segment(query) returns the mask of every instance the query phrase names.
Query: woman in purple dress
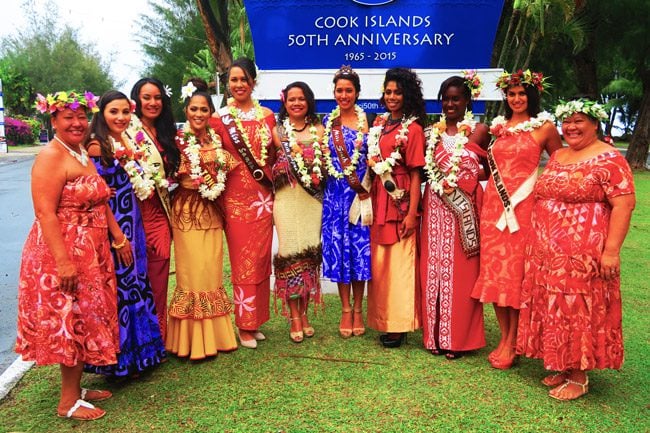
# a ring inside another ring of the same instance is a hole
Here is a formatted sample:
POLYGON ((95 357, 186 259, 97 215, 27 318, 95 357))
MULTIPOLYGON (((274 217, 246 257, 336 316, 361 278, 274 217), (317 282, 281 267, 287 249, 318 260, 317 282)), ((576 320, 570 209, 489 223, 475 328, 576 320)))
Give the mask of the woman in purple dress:
POLYGON ((147 261, 144 230, 141 213, 135 197, 145 197, 154 193, 155 183, 153 179, 155 172, 148 168, 143 152, 123 134, 129 124, 131 113, 131 105, 126 95, 116 91, 108 91, 99 100, 99 111, 94 117, 90 126, 90 137, 85 145, 99 173, 115 193, 110 199, 109 204, 121 229, 130 240, 134 261, 127 265, 117 261, 116 244, 112 249, 118 286, 118 311, 120 342, 120 351, 117 364, 99 367, 87 366, 86 371, 113 377, 136 376, 145 370, 161 363, 166 355, 161 335, 152 292, 147 273, 147 261))
POLYGON ((340 335, 344 338, 361 335, 365 333, 362 311, 363 298, 366 281, 370 280, 370 249, 368 211, 371 209, 368 189, 361 185, 367 170, 366 158, 367 154, 366 142, 368 127, 366 115, 356 103, 360 90, 360 81, 358 75, 348 66, 343 66, 334 76, 334 95, 338 106, 322 120, 326 130, 323 137, 325 147, 325 168, 327 172, 326 187, 324 192, 322 230, 323 260, 323 276, 337 282, 342 305, 342 315, 339 327, 340 335), (355 222, 351 222, 350 215, 359 216, 355 222), (350 304, 350 288, 352 288, 353 304, 350 304))

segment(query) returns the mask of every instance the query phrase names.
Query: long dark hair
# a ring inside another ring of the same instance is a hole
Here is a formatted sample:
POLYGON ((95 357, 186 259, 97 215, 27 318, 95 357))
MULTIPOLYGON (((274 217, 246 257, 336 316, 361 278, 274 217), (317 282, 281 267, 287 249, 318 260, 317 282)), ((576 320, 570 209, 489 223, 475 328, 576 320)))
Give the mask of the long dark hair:
POLYGON ((349 66, 344 65, 336 72, 332 81, 335 86, 339 80, 344 79, 350 81, 353 85, 356 91, 356 95, 355 104, 358 100, 360 95, 361 87, 360 83, 360 79, 357 73, 349 66))
MULTIPOLYGON (((534 117, 538 115, 540 111, 540 94, 538 90, 534 85, 530 85, 526 83, 519 84, 523 87, 527 96, 527 113, 529 117, 534 117)), ((513 111, 507 102, 507 98, 504 98, 505 112, 505 118, 508 119, 512 118, 513 111)), ((507 91, 510 87, 505 91, 507 96, 507 91)))
POLYGON ((161 113, 154 121, 158 141, 163 148, 162 157, 166 165, 165 169, 167 173, 172 173, 177 170, 180 160, 180 152, 175 144, 176 128, 171 106, 171 100, 166 91, 162 82, 156 78, 146 77, 137 81, 134 85, 131 91, 131 99, 135 102, 136 106, 135 114, 140 118, 142 117, 142 104, 140 98, 140 92, 142 87, 146 84, 151 84, 157 87, 161 93, 162 101, 162 109, 161 113))
MULTIPOLYGON (((416 116, 416 122, 425 127, 428 119, 426 112, 426 108, 422 90, 422 83, 418 76, 411 69, 405 68, 391 68, 386 73, 383 85, 384 89, 390 81, 395 81, 399 89, 401 89, 404 95, 403 112, 404 116, 408 117, 412 116, 416 116)), ((380 104, 385 107, 384 93, 379 100, 380 104)))
POLYGON ((319 119, 315 112, 316 108, 315 97, 313 92, 307 84, 301 81, 296 81, 286 86, 282 91, 283 98, 283 103, 281 105, 278 116, 278 122, 280 123, 284 121, 284 119, 288 117, 288 113, 285 107, 284 102, 287 99, 288 91, 294 88, 299 88, 302 90, 307 102, 307 106, 306 121, 311 124, 315 124, 319 123, 319 119))
POLYGON ((109 90, 101 96, 98 102, 99 111, 94 114, 84 141, 84 145, 86 148, 91 141, 98 141, 101 152, 101 161, 103 166, 108 167, 113 165, 114 158, 113 153, 113 149, 109 139, 110 130, 105 119, 104 111, 108 104, 116 100, 126 100, 130 106, 130 101, 124 93, 114 90, 109 90))
POLYGON ((437 100, 442 100, 442 98, 447 91, 451 87, 461 89, 463 96, 467 101, 467 110, 472 110, 472 104, 471 91, 469 87, 466 83, 465 79, 459 76, 451 76, 442 82, 437 96, 437 100))

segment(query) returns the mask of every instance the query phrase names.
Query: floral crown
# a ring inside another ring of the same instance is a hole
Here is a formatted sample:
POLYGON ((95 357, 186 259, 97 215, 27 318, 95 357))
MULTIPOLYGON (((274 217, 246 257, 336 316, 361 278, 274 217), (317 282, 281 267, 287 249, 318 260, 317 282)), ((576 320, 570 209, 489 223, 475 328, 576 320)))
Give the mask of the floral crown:
POLYGON ((476 70, 463 70, 462 73, 465 81, 465 85, 470 89, 471 97, 475 99, 480 95, 483 87, 483 83, 480 76, 476 70))
POLYGON ((549 83, 546 82, 547 78, 540 72, 531 72, 530 69, 525 70, 519 69, 518 71, 511 73, 504 71, 496 82, 496 86, 505 92, 509 87, 518 86, 526 84, 536 87, 539 93, 544 93, 545 88, 549 87, 549 83))
POLYGON ((604 106, 601 105, 594 101, 582 98, 566 102, 561 100, 555 109, 555 115, 556 119, 563 121, 567 118, 576 113, 582 113, 598 121, 605 121, 609 119, 609 116, 604 106))
POLYGON ((347 76, 353 76, 358 77, 358 74, 354 71, 350 65, 342 65, 339 69, 335 74, 335 78, 344 78, 347 76))
POLYGON ((192 81, 189 81, 186 85, 181 88, 181 94, 180 101, 184 103, 186 99, 191 98, 194 93, 198 90, 197 88, 192 81))
POLYGON ((99 98, 91 92, 87 91, 82 94, 75 91, 60 91, 53 94, 48 94, 44 96, 40 93, 36 95, 35 108, 41 113, 54 113, 66 109, 70 109, 74 111, 81 107, 88 109, 93 113, 100 111, 97 105, 99 98))

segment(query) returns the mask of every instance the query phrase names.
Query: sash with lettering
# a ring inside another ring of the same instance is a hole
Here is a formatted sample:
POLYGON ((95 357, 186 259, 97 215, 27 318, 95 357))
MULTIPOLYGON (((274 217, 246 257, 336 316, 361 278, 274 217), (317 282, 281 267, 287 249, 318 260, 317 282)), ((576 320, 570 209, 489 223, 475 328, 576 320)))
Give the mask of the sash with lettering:
POLYGON ((514 209, 517 205, 529 196, 533 189, 537 176, 537 169, 534 170, 524 182, 515 192, 511 197, 504 185, 497 165, 492 154, 492 148, 496 139, 489 144, 487 153, 488 155, 488 161, 497 192, 504 208, 504 210, 496 224, 496 228, 502 232, 507 226, 511 234, 520 229, 514 209))
MULTIPOLYGON (((369 193, 371 182, 368 171, 361 182, 354 169, 348 175, 344 175, 347 182, 356 195, 352 203, 349 214, 349 223, 356 224, 361 218, 361 224, 365 226, 371 225, 373 220, 372 207, 369 193)), ((343 171, 352 163, 344 141, 340 117, 336 117, 332 122, 331 135, 337 157, 343 171)))
POLYGON ((253 154, 244 141, 242 136, 232 116, 229 112, 221 114, 222 121, 228 133, 232 140, 234 147, 254 179, 263 186, 269 189, 273 189, 273 184, 256 160, 253 154))
POLYGON ((278 125, 278 130, 280 137, 280 141, 281 147, 286 157, 294 177, 303 188, 306 192, 316 199, 322 202, 323 198, 323 193, 321 188, 316 188, 312 185, 306 186, 304 184, 300 179, 300 175, 298 166, 295 160, 291 156, 291 149, 286 131, 282 125, 278 125))
POLYGON ((454 215, 459 227, 460 238, 463 251, 465 255, 469 258, 479 254, 480 247, 479 222, 476 210, 471 200, 463 190, 457 187, 449 194, 443 193, 441 198, 443 202, 454 215))

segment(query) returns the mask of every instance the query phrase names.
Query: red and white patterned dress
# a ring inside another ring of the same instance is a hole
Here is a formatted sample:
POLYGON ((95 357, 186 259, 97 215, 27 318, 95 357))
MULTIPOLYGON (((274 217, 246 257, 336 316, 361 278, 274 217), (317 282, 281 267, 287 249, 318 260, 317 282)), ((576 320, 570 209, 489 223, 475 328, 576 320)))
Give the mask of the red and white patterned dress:
POLYGON ((530 240, 526 250, 525 278, 522 289, 517 344, 517 352, 531 358, 542 358, 546 369, 560 371, 571 369, 586 370, 608 368, 618 369, 623 363, 623 345, 621 323, 620 279, 605 281, 599 275, 600 260, 607 236, 611 211, 608 198, 634 193, 633 177, 627 162, 618 151, 609 151, 583 162, 561 165, 552 157, 536 184, 534 195, 535 199, 530 240))
POLYGON ((106 208, 111 191, 100 175, 94 174, 79 177, 66 183, 61 195, 57 213, 66 249, 78 272, 78 287, 73 296, 65 293, 58 289, 59 281, 55 261, 44 239, 40 223, 37 219, 31 228, 23 250, 18 293, 18 324, 16 350, 27 361, 35 361, 40 365, 60 363, 69 366, 76 366, 79 362, 95 365, 108 365, 117 363, 116 354, 119 350, 119 340, 117 316, 117 293, 113 261, 111 257, 106 217, 106 208))
MULTIPOLYGON (((474 350, 485 346, 483 314, 482 304, 470 296, 479 272, 479 256, 467 257, 463 250, 460 230, 456 217, 452 211, 430 187, 427 182, 423 200, 423 217, 421 233, 421 244, 420 267, 422 287, 423 342, 425 347, 430 350, 436 348, 455 351, 463 351, 474 350)), ((479 156, 485 156, 485 151, 473 143, 468 143, 462 153, 458 174, 458 186, 470 199, 475 208, 479 210, 483 191, 478 182, 479 170, 479 156)), ((447 172, 451 168, 450 161, 454 150, 456 137, 442 134, 442 144, 436 147, 434 157, 439 167, 447 172)))

